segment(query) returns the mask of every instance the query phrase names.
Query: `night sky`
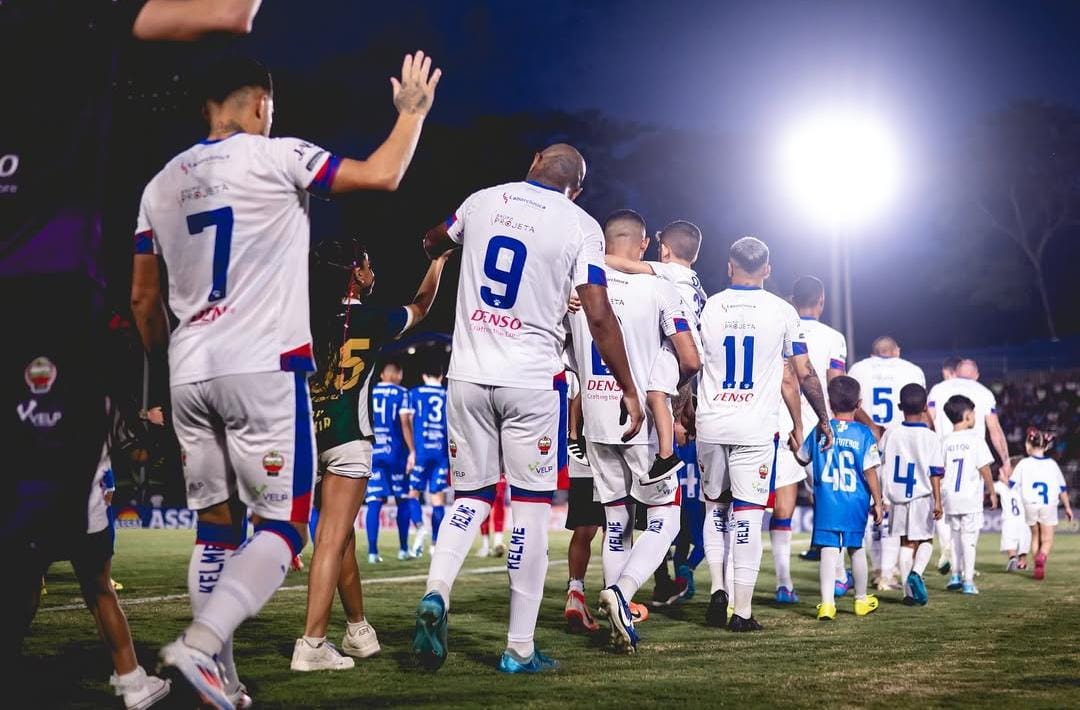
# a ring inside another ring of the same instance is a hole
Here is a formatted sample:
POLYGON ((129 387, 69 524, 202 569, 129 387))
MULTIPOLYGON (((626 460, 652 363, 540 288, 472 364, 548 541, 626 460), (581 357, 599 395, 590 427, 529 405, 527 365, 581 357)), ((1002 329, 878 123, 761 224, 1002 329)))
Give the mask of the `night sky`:
MULTIPOLYGON (((352 198, 315 210, 316 239, 356 229, 378 232, 368 238, 382 282, 376 292, 387 301, 406 299, 425 268, 414 238, 479 186, 521 178, 531 156, 525 149, 501 173, 470 169, 467 156, 447 165, 431 142, 473 125, 515 115, 589 111, 652 134, 677 133, 701 148, 627 164, 593 164, 581 203, 599 219, 613 206, 639 208, 653 228, 682 217, 702 224, 706 241, 698 268, 710 293, 725 286, 724 255, 730 242, 746 233, 764 238, 773 248, 774 276, 769 287, 785 296, 795 276, 811 272, 828 281, 827 235, 795 213, 777 184, 772 155, 780 134, 801 115, 833 102, 856 103, 877 113, 893 128, 905 162, 903 189, 887 212, 849 236, 855 286, 857 350, 865 355, 870 338, 890 331, 908 348, 959 348, 1042 337, 1038 310, 1020 308, 1007 316, 935 288, 941 272, 933 268, 941 241, 951 238, 939 225, 941 159, 982 118, 1018 99, 1037 98, 1080 107, 1080 3, 937 0, 933 2, 551 2, 448 3, 266 2, 242 48, 268 62, 277 82, 276 134, 300 135, 357 158, 377 144, 393 121, 388 80, 404 52, 421 47, 433 55, 445 74, 414 168, 400 195, 352 198), (636 196, 632 204, 614 204, 589 190, 615 176, 636 196)), ((150 64, 162 75, 196 66, 212 49, 159 50, 150 64)), ((1073 300, 1062 258, 1050 273, 1054 297, 1073 300)), ((452 284, 429 326, 449 329, 452 284)), ((179 134, 174 119, 158 142, 176 141, 172 154, 196 133, 179 134)), ((1059 242, 1059 257, 1077 256, 1074 234, 1059 242)), ((464 151, 481 157, 494 148, 478 140, 464 151)), ((1075 334, 1080 323, 1064 320, 1062 330, 1075 334)))

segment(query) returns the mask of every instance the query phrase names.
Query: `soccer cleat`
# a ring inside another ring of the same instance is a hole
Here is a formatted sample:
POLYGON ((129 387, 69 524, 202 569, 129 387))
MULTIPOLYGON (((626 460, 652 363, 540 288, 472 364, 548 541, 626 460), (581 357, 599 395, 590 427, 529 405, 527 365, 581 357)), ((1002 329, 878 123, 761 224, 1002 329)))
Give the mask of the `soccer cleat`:
POLYGON ((400 561, 406 561, 412 559, 412 556, 408 550, 399 550, 396 558, 400 561))
POLYGON ((946 586, 946 590, 951 591, 957 591, 961 590, 963 586, 963 582, 958 574, 955 574, 950 577, 949 581, 946 586))
POLYGON ((728 594, 722 589, 712 593, 706 613, 706 626, 721 628, 726 625, 728 616, 728 594))
POLYGON ((978 595, 979 591, 973 582, 964 582, 962 586, 962 593, 966 595, 978 595))
POLYGON ((693 598, 696 592, 694 576, 694 571, 687 565, 679 565, 676 571, 677 577, 685 579, 687 584, 686 592, 683 598, 685 600, 689 600, 693 598))
POLYGON ((728 623, 728 631, 739 633, 759 631, 763 630, 762 625, 757 620, 752 617, 746 618, 733 614, 728 623))
POLYGON ((683 578, 677 578, 663 584, 658 584, 654 589, 650 604, 654 607, 660 607, 669 606, 685 597, 687 590, 687 581, 683 578))
POLYGON ((350 656, 357 658, 366 658, 377 654, 381 649, 375 630, 367 620, 363 620, 356 625, 348 625, 341 643, 341 650, 350 656), (356 626, 355 631, 350 627, 356 626))
POLYGON ((835 604, 817 604, 817 620, 822 621, 826 620, 830 621, 835 619, 837 611, 835 604))
POLYGON ((162 671, 173 671, 188 684, 204 705, 220 710, 233 710, 235 706, 225 691, 224 684, 217 664, 211 656, 186 644, 181 636, 175 641, 163 647, 159 654, 162 671))
POLYGON ((1041 552, 1035 556, 1035 561, 1033 574, 1033 578, 1037 580, 1043 580, 1045 577, 1045 570, 1047 558, 1046 555, 1041 552))
POLYGON ((799 598, 794 589, 790 589, 782 586, 776 590, 775 601, 782 604, 795 604, 799 603, 799 598))
POLYGON ((439 594, 433 591, 428 593, 421 599, 416 612, 416 626, 412 643, 412 651, 419 664, 427 670, 436 671, 444 664, 447 654, 447 614, 445 602, 439 594))
POLYGON ((848 591, 848 586, 846 581, 836 580, 834 584, 834 595, 837 599, 846 595, 848 591))
POLYGON ((510 649, 506 649, 499 660, 498 670, 505 673, 529 673, 533 674, 559 668, 559 663, 555 660, 542 654, 537 648, 528 659, 523 659, 510 649))
POLYGON ((950 574, 949 573, 951 569, 951 564, 948 558, 943 555, 939 560, 937 567, 938 571, 942 575, 950 574))
POLYGON ((875 595, 867 595, 865 599, 861 600, 856 598, 854 602, 854 611, 856 616, 865 616, 875 611, 879 608, 879 601, 875 595))
POLYGON ((914 606, 918 605, 914 598, 909 595, 905 595, 902 600, 902 604, 906 606, 914 606))
POLYGON ((506 553, 506 548, 504 544, 500 543, 497 543, 492 550, 492 556, 498 558, 502 558, 506 553))
POLYGON ((925 606, 928 601, 928 595, 924 580, 918 573, 913 571, 908 574, 907 584, 911 591, 911 596, 915 603, 920 606, 925 606))
POLYGON ((630 615, 634 623, 640 623, 649 619, 649 611, 647 606, 631 601, 628 604, 630 615))
POLYGON ((244 710, 253 706, 253 700, 242 683, 238 683, 236 688, 231 691, 226 691, 236 710, 244 710))
POLYGON ((126 710, 143 710, 152 706, 167 696, 171 688, 171 683, 156 676, 147 675, 145 671, 141 666, 137 666, 135 671, 124 676, 119 676, 114 672, 110 679, 110 683, 114 688, 116 695, 123 698, 126 710))
POLYGON ((798 554, 800 560, 816 562, 820 560, 820 548, 811 548, 798 554))
POLYGON ((379 554, 375 553, 370 553, 368 556, 368 564, 377 564, 382 562, 383 560, 379 554))
POLYGON ((607 617, 610 627, 610 639, 612 644, 617 650, 630 654, 635 652, 638 641, 638 636, 634 628, 634 623, 630 607, 616 584, 601 590, 599 597, 599 612, 607 617))
POLYGON ((684 467, 685 463, 677 455, 673 454, 663 459, 657 454, 652 465, 649 470, 639 477, 639 482, 644 485, 649 485, 657 483, 684 467))
POLYGON ((1008 560, 1005 570, 1007 572, 1014 572, 1019 570, 1019 563, 1017 558, 1013 557, 1008 560))
POLYGON ((326 670, 348 670, 355 666, 353 659, 340 653, 330 642, 324 641, 317 645, 311 645, 305 638, 300 638, 295 641, 293 657, 290 666, 291 670, 303 672, 326 670))
POLYGON ((883 574, 877 579, 876 587, 878 591, 890 591, 898 589, 899 583, 896 573, 892 573, 888 575, 883 574))
POLYGON ((583 466, 590 466, 587 456, 587 442, 584 438, 567 439, 567 452, 576 462, 583 466))
POLYGON ((571 632, 593 633, 599 630, 599 626, 589 610, 583 593, 575 590, 568 590, 564 615, 571 632))

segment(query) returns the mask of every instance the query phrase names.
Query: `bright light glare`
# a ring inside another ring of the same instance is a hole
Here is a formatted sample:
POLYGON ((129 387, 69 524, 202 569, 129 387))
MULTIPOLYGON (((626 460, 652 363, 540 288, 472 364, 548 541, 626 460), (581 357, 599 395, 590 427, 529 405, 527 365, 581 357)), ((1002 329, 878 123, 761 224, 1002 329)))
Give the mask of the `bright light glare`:
POLYGON ((811 217, 832 228, 852 227, 867 220, 885 208, 897 190, 899 177, 899 157, 889 132, 873 118, 855 113, 831 112, 821 114, 796 127, 781 146, 782 169, 789 192, 811 217))

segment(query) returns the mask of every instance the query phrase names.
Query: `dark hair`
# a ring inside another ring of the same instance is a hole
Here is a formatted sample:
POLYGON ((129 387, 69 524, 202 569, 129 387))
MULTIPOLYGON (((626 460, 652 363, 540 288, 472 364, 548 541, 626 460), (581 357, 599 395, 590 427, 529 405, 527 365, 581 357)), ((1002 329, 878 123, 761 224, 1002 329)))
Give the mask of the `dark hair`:
POLYGON ((640 214, 633 210, 624 208, 616 210, 608 215, 604 222, 603 227, 606 232, 610 224, 619 221, 628 221, 640 225, 643 231, 646 227, 646 223, 644 219, 640 214))
POLYGON ((740 239, 733 243, 729 250, 729 259, 748 274, 756 274, 769 263, 769 248, 764 242, 754 237, 748 236, 740 239))
POLYGON ((1040 430, 1035 427, 1028 427, 1026 434, 1026 439, 1027 443, 1034 447, 1044 449, 1050 448, 1053 444, 1056 438, 1054 434, 1050 432, 1040 430))
POLYGON ((797 309, 809 308, 817 305, 824 296, 824 287, 822 281, 816 277, 807 275, 797 279, 793 286, 792 297, 792 301, 797 309))
POLYGON ((665 226, 657 235, 659 241, 670 249, 676 257, 692 263, 697 260, 702 239, 701 230, 694 224, 685 220, 676 220, 665 226))
POLYGON ((273 90, 272 78, 266 67, 256 60, 248 57, 231 56, 222 59, 212 65, 203 75, 201 83, 201 97, 203 102, 222 103, 233 94, 246 88, 260 88, 272 94, 273 90))
POLYGON ((380 369, 380 375, 384 372, 389 369, 403 370, 402 366, 395 360, 390 360, 383 362, 383 363, 380 369))
POLYGON ((961 361, 961 358, 953 356, 949 356, 944 359, 942 363, 941 369, 955 372, 961 361))
POLYGON ((352 277, 352 270, 367 263, 368 255, 362 243, 357 239, 322 241, 311 250, 309 257, 310 292, 309 307, 310 318, 316 362, 320 364, 341 347, 342 332, 335 320, 342 300, 347 293, 352 277))
POLYGON ((900 390, 900 402, 899 407, 904 414, 911 415, 919 414, 927 409, 927 392, 924 387, 916 383, 909 383, 900 390))
POLYGON ((830 406, 833 412, 853 412, 858 406, 860 395, 860 385, 854 378, 846 375, 840 375, 830 380, 827 387, 830 406))
POLYGON ((944 412, 951 423, 956 424, 963 420, 964 416, 967 411, 974 411, 975 405, 973 401, 964 395, 952 395, 944 405, 944 412))

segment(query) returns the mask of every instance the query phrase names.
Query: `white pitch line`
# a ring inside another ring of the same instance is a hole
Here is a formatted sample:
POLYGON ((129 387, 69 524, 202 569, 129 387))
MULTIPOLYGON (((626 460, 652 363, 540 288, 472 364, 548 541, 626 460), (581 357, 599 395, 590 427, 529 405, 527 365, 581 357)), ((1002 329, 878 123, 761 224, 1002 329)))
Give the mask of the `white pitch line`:
MULTIPOLYGON (((188 593, 129 599, 120 598, 121 607, 144 605, 164 602, 185 600, 189 598, 188 593)), ((418 574, 405 576, 376 578, 362 581, 362 587, 379 584, 421 582, 426 581, 428 574, 418 574)), ((57 612, 80 610, 86 609, 85 603, 76 603, 49 607, 45 606, 39 609, 38 614, 57 612)), ((469 576, 496 573, 507 569, 505 565, 475 568, 461 571, 459 576, 469 576)), ((286 592, 303 591, 307 589, 307 585, 294 585, 280 587, 277 592, 286 592)), ((567 560, 551 560, 548 565, 563 563, 567 560)))

